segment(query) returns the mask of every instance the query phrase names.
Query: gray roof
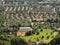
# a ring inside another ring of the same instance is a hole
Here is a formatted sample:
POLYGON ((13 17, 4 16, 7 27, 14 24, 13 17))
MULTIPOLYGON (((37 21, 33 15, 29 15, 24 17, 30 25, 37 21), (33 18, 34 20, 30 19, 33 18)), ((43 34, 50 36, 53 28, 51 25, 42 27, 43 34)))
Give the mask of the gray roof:
POLYGON ((11 32, 14 31, 12 32, 17 31, 17 29, 12 27, 2 27, 3 32, 4 31, 9 31, 11 32))
POLYGON ((19 27, 19 31, 32 31, 32 28, 30 27, 19 27))
POLYGON ((15 1, 13 0, 3 0, 6 1, 15 1))
POLYGON ((26 1, 24 0, 3 0, 6 1, 18 1, 16 2, 22 1, 26 1))
POLYGON ((13 0, 16 1, 26 1, 24 0, 13 0))

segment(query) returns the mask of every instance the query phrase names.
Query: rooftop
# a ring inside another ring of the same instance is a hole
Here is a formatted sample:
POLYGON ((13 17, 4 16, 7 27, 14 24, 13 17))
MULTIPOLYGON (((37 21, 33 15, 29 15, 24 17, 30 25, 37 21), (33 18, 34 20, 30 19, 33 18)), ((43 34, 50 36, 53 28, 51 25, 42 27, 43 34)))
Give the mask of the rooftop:
POLYGON ((32 28, 30 27, 19 27, 19 31, 32 31, 32 28))

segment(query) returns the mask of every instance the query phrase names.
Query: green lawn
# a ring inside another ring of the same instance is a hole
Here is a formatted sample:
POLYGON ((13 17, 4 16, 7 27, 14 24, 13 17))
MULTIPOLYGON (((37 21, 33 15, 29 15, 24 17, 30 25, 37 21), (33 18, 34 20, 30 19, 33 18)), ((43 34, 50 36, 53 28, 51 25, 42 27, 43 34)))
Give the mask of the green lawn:
POLYGON ((59 32, 56 32, 50 29, 43 29, 43 31, 40 31, 40 29, 37 30, 39 30, 39 34, 38 35, 34 34, 30 36, 21 36, 21 38, 23 38, 26 42, 30 41, 35 42, 42 42, 42 41, 46 43, 48 43, 55 38, 58 33, 59 32))
POLYGON ((4 38, 2 39, 6 39, 10 41, 12 39, 17 38, 21 38, 25 40, 27 42, 31 41, 32 42, 43 42, 48 43, 54 39, 58 34, 59 33, 50 29, 43 29, 41 32, 41 29, 36 30, 39 32, 38 34, 36 33, 32 35, 28 36, 18 36, 10 35, 2 34, 0 35, 4 38))

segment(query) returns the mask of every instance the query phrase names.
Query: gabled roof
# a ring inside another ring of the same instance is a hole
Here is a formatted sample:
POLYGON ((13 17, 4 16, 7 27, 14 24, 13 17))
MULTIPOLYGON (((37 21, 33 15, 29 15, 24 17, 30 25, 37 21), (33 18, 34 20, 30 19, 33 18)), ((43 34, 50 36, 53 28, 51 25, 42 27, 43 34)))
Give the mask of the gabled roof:
POLYGON ((3 0, 6 1, 15 1, 13 0, 3 0))
POLYGON ((18 2, 21 1, 26 1, 24 0, 13 0, 18 2))
POLYGON ((30 27, 19 27, 19 31, 32 31, 32 28, 30 27))
POLYGON ((3 31, 17 31, 17 29, 12 27, 3 27, 3 31))
POLYGON ((60 30, 60 26, 59 28, 56 28, 56 30, 60 30))
POLYGON ((46 18, 33 18, 33 20, 40 21, 46 21, 48 19, 46 18))

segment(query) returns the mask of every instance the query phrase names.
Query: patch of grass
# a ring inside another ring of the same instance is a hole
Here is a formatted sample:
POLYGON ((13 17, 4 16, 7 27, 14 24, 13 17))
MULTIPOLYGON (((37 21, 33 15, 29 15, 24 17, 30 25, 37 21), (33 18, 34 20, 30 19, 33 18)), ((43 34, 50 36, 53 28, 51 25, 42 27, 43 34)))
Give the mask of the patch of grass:
MULTIPOLYGON (((26 42, 30 41, 35 42, 40 41, 38 42, 44 41, 42 42, 48 43, 55 38, 58 33, 59 32, 53 32, 53 30, 49 29, 43 29, 43 31, 39 32, 39 34, 38 35, 34 34, 30 36, 22 36, 19 38, 23 38, 26 42)), ((39 30, 40 30, 40 29, 39 28, 39 30)))

